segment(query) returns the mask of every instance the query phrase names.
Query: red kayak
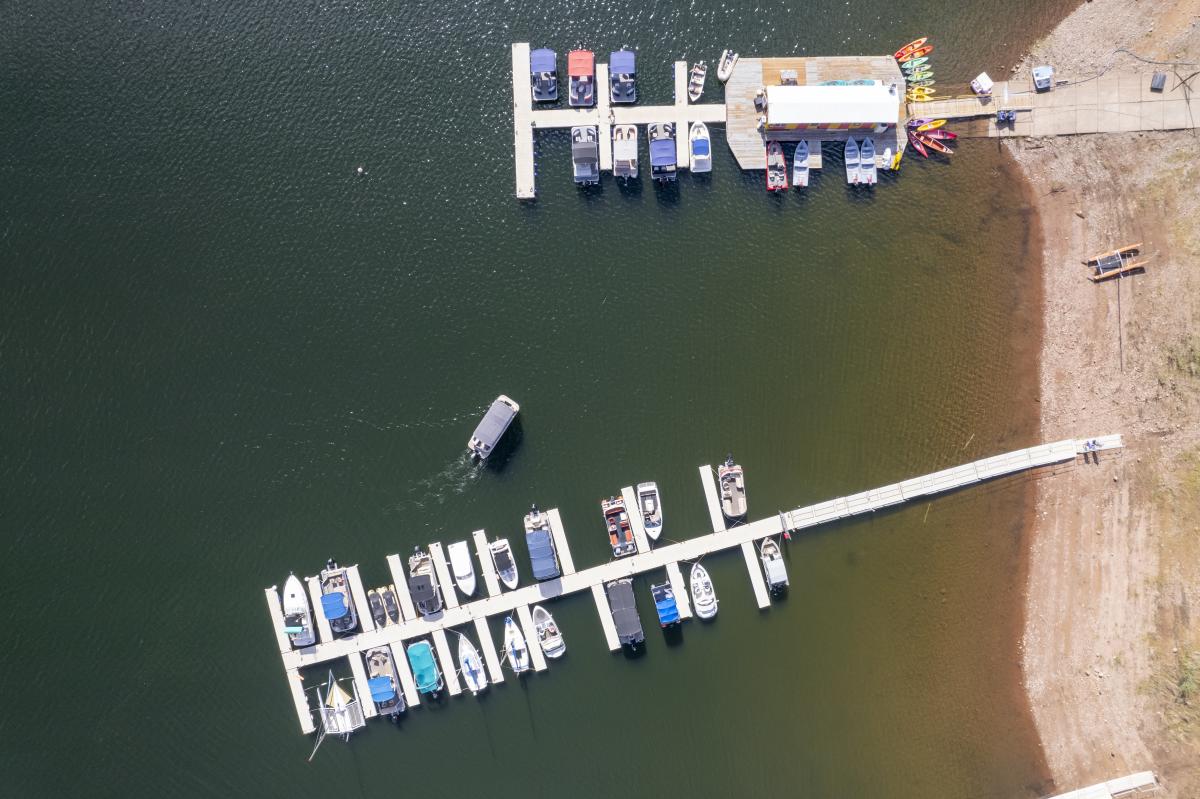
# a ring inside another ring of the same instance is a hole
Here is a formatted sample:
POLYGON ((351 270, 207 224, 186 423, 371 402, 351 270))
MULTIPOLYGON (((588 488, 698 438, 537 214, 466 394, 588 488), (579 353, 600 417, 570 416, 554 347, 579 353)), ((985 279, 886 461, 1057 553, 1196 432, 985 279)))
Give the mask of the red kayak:
POLYGON ((953 150, 941 142, 927 137, 923 134, 913 134, 918 142, 926 147, 948 155, 953 154, 953 150))
POLYGON ((894 55, 895 59, 900 59, 908 54, 924 45, 928 41, 928 37, 922 37, 913 41, 896 51, 894 55))
POLYGON ((953 140, 957 139, 957 134, 950 131, 938 129, 939 130, 924 131, 919 133, 922 135, 932 139, 941 140, 953 140))
POLYGON ((895 59, 900 63, 904 63, 911 60, 931 53, 934 49, 932 45, 926 45, 917 48, 895 59))
POLYGON ((925 158, 929 157, 927 150, 921 142, 916 138, 914 133, 910 131, 908 136, 909 142, 917 152, 921 154, 925 158))

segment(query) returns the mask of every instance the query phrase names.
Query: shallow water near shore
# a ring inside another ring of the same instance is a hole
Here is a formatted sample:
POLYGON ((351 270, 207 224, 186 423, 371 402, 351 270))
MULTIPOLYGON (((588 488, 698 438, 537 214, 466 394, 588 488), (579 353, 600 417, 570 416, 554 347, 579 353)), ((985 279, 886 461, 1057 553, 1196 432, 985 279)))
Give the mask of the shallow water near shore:
POLYGON ((715 623, 690 622, 676 640, 658 635, 645 577, 636 583, 648 652, 635 660, 606 652, 592 599, 580 594, 552 604, 570 651, 546 673, 411 711, 398 727, 374 721, 348 745, 329 740, 308 765, 262 597, 262 587, 316 572, 330 555, 359 565, 368 586, 388 581, 385 555, 480 529, 512 539, 527 578, 520 523, 530 502, 560 508, 577 567, 607 559, 598 499, 649 478, 662 487, 668 539, 703 534, 708 523, 696 467, 733 452, 746 469, 752 519, 1034 443, 1037 251, 1020 189, 993 142, 963 142, 953 162, 912 159, 873 190, 847 189, 834 152, 808 192, 766 197, 760 173, 741 174, 714 127, 714 172, 663 191, 649 183, 575 190, 565 132, 538 137, 538 201, 513 200, 508 43, 596 49, 638 48, 642 102, 670 102, 672 59, 716 58, 723 46, 761 55, 887 53, 919 34, 935 37, 939 80, 994 68, 1063 13, 1055 4, 1017 4, 997 20, 991 5, 813 3, 802 16, 779 4, 536 6, 361 3, 315 9, 255 0, 227 10, 20 4, 3 32, 4 230, 0 251, 4 519, 8 642, 0 660, 12 686, 0 762, 13 795, 49 795, 84 786, 97 795, 393 794, 520 796, 566 791, 583 796, 770 793, 814 797, 1036 797, 1047 780, 1020 685, 1018 642, 1029 480, 1017 478, 798 535, 787 549, 792 593, 760 614, 737 551, 705 559, 722 602, 715 623), (522 402, 521 428, 506 456, 482 470, 465 463, 461 448, 487 402, 502 390, 522 402))

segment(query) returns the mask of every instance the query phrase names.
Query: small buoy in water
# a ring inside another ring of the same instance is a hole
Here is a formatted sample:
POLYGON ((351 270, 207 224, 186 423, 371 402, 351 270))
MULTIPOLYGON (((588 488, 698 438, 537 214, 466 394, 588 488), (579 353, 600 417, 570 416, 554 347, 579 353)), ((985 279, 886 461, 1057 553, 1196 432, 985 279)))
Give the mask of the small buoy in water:
POLYGON ((366 174, 363 166, 358 166, 357 169, 357 174, 362 175, 366 174))

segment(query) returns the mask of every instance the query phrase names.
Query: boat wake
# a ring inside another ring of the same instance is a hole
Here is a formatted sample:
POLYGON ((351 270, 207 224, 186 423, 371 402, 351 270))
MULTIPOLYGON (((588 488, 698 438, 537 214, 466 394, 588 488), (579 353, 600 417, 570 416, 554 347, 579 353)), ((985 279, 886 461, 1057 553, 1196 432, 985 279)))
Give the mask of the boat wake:
POLYGON ((464 453, 443 464, 437 472, 414 482, 409 489, 410 494, 416 495, 411 498, 412 503, 420 508, 445 504, 447 500, 463 494, 480 478, 484 469, 483 463, 474 461, 468 454, 464 453))

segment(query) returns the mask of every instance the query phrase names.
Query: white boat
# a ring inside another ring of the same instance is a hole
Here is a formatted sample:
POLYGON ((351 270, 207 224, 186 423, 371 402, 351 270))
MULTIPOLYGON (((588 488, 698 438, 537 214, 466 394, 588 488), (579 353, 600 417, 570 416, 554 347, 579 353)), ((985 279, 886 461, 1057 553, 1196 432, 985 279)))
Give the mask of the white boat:
POLYGON ((690 168, 693 173, 706 173, 712 171, 711 142, 707 126, 703 122, 697 121, 691 125, 689 134, 690 144, 690 168))
POLYGON ((639 509, 642 513, 644 526, 647 536, 653 540, 658 540, 662 530, 663 522, 663 515, 660 494, 656 482, 638 483, 637 490, 639 509))
POLYGON ((302 583, 293 573, 285 582, 282 594, 282 607, 285 630, 293 646, 301 648, 313 645, 317 640, 308 598, 302 583))
POLYGON ((510 546, 506 538, 500 538, 489 544, 489 549, 496 572, 503 584, 510 589, 515 589, 518 581, 517 567, 512 555, 510 546))
POLYGON ((549 612, 539 605, 532 608, 532 617, 540 645, 546 657, 556 659, 562 656, 566 650, 565 641, 555 621, 549 612))
POLYGON ((613 173, 615 177, 627 179, 636 179, 638 175, 638 134, 636 125, 614 125, 612 131, 613 173))
POLYGON ((512 617, 508 616, 505 621, 504 649, 506 658, 515 673, 520 674, 530 669, 530 657, 525 639, 518 624, 512 617))
POLYGON ((719 604, 712 581, 707 571, 698 561, 692 567, 690 577, 690 590, 697 617, 704 619, 712 619, 717 613, 719 604))
POLYGON ((364 655, 368 677, 367 683, 372 699, 381 715, 390 716, 395 720, 400 712, 404 710, 406 706, 390 648, 386 646, 368 649, 364 655))
POLYGON ((692 67, 689 78, 688 89, 688 94, 690 102, 696 102, 702 94, 707 71, 707 67, 704 61, 700 61, 692 67))
POLYGON ((352 732, 365 726, 365 719, 355 685, 353 697, 339 685, 330 670, 323 695, 319 686, 317 690, 319 705, 319 712, 325 734, 342 736, 344 740, 348 740, 352 732))
POLYGON ((474 595, 476 588, 476 578, 470 553, 467 542, 459 541, 449 545, 447 549, 453 579, 458 588, 465 596, 470 597, 474 595))
POLYGON ((772 538, 765 538, 760 547, 760 556, 766 577, 767 587, 773 593, 779 593, 788 587, 789 583, 786 568, 778 543, 772 538))
POLYGON ((478 651, 468 637, 460 634, 459 638, 458 653, 459 667, 463 678, 472 694, 476 695, 486 688, 488 684, 488 679, 478 651))
POLYGON ((808 142, 802 139, 798 144, 794 155, 793 168, 793 185, 798 188, 803 188, 808 186, 809 182, 809 158, 810 154, 808 142))
POLYGON ((725 517, 730 520, 736 520, 744 517, 747 511, 747 499, 742 466, 734 463, 731 453, 725 462, 718 470, 718 479, 722 510, 725 517))
POLYGON ((862 140, 860 151, 860 165, 859 169, 861 182, 869 185, 873 185, 877 183, 877 169, 875 157, 874 141, 869 137, 862 140))
POLYGON ((717 77, 723 83, 729 79, 740 55, 727 48, 722 53, 718 66, 717 77))
POLYGON ((856 141, 852 138, 848 138, 845 145, 845 165, 847 180, 848 184, 858 184, 860 181, 859 166, 859 149, 856 141))

